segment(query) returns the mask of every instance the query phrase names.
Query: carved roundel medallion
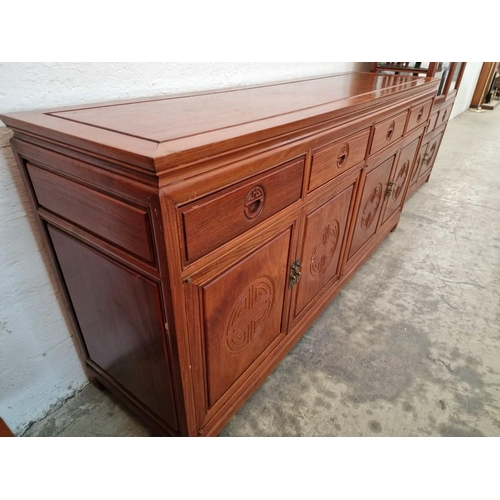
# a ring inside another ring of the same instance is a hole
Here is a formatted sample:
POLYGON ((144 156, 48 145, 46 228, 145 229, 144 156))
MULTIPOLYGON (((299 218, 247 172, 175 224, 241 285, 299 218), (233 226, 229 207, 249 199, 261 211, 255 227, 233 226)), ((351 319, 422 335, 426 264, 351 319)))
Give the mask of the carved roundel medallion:
POLYGON ((272 308, 275 294, 274 289, 274 283, 270 277, 260 277, 249 285, 239 297, 233 306, 229 319, 226 335, 227 347, 234 353, 238 353, 242 351, 251 344, 256 337, 262 332, 267 318, 272 308))
POLYGON ((253 219, 257 217, 263 211, 265 203, 266 195, 264 187, 260 185, 256 185, 251 188, 248 192, 245 198, 244 203, 244 214, 247 219, 253 219))
POLYGON ((364 206, 363 211, 361 217, 361 227, 364 231, 369 228, 373 222, 377 213, 378 208, 380 204, 382 196, 382 184, 378 183, 371 192, 364 206))
POLYGON ((395 181, 395 184, 392 192, 392 196, 393 200, 397 200, 401 194, 409 171, 410 162, 408 159, 404 164, 399 173, 395 181))
POLYGON ((337 167, 342 169, 345 165, 349 156, 349 144, 345 143, 340 150, 340 151, 337 158, 337 167))
POLYGON ((327 269, 335 253, 337 247, 339 234, 339 222, 336 219, 325 227, 322 232, 319 240, 313 249, 310 270, 312 276, 320 275, 327 269))

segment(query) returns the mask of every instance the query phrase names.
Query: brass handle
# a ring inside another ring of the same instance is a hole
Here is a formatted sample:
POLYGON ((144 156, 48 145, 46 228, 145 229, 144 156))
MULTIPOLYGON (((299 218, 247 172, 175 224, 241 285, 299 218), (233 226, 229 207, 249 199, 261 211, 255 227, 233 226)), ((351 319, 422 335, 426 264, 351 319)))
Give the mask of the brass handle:
POLYGON ((424 112, 424 108, 422 107, 419 112, 417 116, 417 123, 420 122, 420 121, 422 117, 424 112))
POLYGON ((387 141, 391 140, 392 137, 394 132, 395 126, 395 122, 393 121, 389 126, 389 127, 386 134, 386 139, 387 141))
POLYGON ((447 115, 447 111, 449 110, 445 110, 442 118, 442 121, 444 121, 447 115))
POLYGON ((297 259, 291 264, 289 280, 289 288, 292 288, 299 283, 301 277, 300 268, 302 267, 302 263, 300 259, 297 259))

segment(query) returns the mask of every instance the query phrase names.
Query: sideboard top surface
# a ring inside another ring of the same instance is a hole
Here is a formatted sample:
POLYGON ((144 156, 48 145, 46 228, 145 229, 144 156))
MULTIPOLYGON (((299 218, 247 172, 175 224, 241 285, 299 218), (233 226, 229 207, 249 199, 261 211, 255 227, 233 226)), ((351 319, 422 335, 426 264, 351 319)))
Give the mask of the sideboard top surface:
POLYGON ((26 133, 37 135, 73 146, 82 147, 92 152, 124 160, 115 153, 127 153, 127 161, 152 172, 163 170, 175 161, 194 161, 197 152, 210 145, 210 154, 217 154, 228 149, 245 145, 245 136, 250 143, 270 137, 274 127, 290 127, 287 131, 346 114, 348 110, 360 110, 385 101, 402 92, 416 95, 437 86, 437 79, 367 73, 346 73, 331 76, 248 87, 112 102, 51 110, 5 114, 0 117, 8 126, 26 133), (181 155, 188 151, 195 153, 190 156, 181 155))

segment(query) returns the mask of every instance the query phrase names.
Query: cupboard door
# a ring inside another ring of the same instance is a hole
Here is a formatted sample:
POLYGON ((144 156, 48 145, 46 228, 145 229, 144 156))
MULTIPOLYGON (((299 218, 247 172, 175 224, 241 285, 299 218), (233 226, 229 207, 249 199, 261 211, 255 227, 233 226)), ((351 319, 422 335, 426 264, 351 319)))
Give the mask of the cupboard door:
POLYGON ((328 285, 338 280, 340 273, 340 257, 347 226, 349 212, 353 199, 355 182, 351 184, 319 206, 313 207, 306 215, 303 236, 303 245, 301 255, 302 266, 301 271, 302 275, 297 287, 295 303, 295 316, 299 315, 302 310, 328 285))
POLYGON ((444 132, 441 132, 436 136, 429 141, 428 147, 419 173, 418 180, 420 180, 424 177, 429 174, 432 168, 436 158, 444 132))
POLYGON ((291 227, 266 244, 257 249, 242 261, 236 264, 201 287, 202 326, 204 324, 204 336, 208 398, 208 404, 211 408, 273 342, 277 344, 284 336, 282 329, 282 316, 287 288, 289 247, 291 242, 291 227))
POLYGON ((412 171, 412 175, 410 181, 410 187, 416 183, 419 176, 419 172, 425 163, 425 154, 428 144, 426 141, 420 148, 412 171))
POLYGON ((414 162, 416 153, 420 139, 419 137, 402 149, 395 169, 389 184, 389 189, 386 196, 387 202, 384 212, 383 223, 397 210, 401 207, 412 167, 414 162))
POLYGON ((388 159, 381 163, 366 174, 364 186, 355 226, 353 237, 348 257, 349 259, 374 235, 376 231, 381 210, 387 189, 389 178, 395 159, 395 154, 388 159))

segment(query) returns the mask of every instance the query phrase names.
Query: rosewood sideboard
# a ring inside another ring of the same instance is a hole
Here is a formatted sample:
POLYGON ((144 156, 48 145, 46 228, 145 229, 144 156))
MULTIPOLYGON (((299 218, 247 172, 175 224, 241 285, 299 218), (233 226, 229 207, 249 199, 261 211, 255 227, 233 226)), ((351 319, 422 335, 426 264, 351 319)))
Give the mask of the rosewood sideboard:
POLYGON ((172 436, 215 436, 257 387, 261 384, 362 263, 398 224, 417 156, 428 126, 439 80, 358 72, 339 75, 250 87, 140 99, 44 111, 6 114, 0 117, 15 132, 11 143, 76 329, 90 379, 116 395, 158 433, 172 436))

